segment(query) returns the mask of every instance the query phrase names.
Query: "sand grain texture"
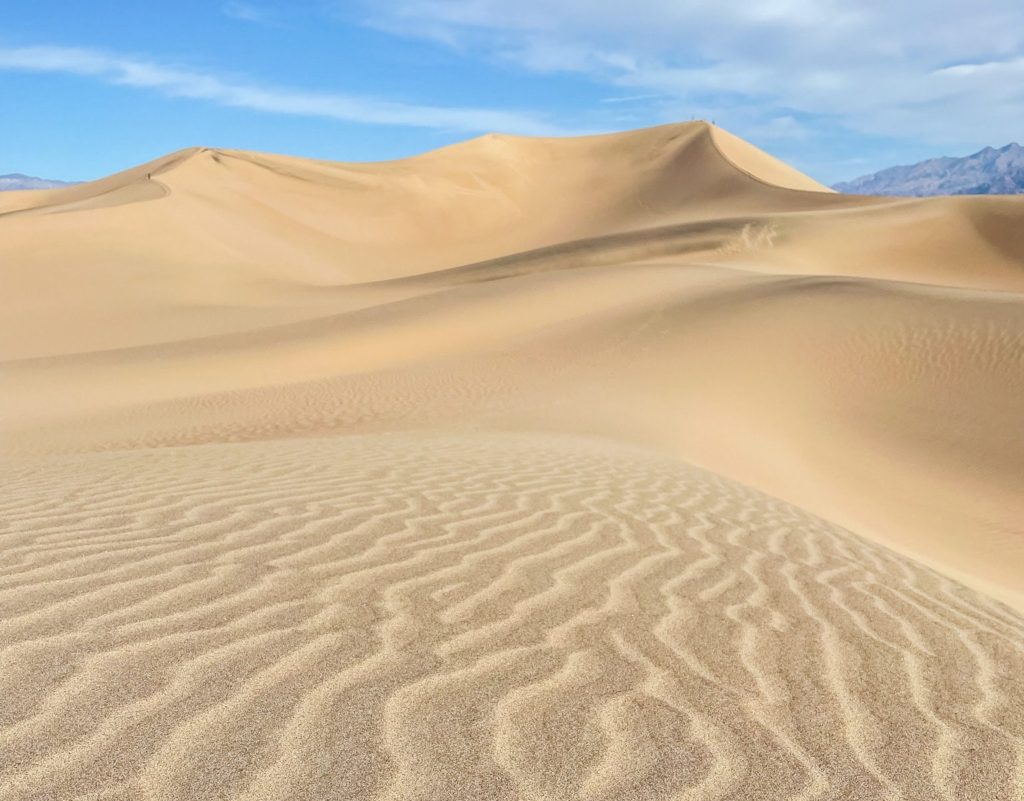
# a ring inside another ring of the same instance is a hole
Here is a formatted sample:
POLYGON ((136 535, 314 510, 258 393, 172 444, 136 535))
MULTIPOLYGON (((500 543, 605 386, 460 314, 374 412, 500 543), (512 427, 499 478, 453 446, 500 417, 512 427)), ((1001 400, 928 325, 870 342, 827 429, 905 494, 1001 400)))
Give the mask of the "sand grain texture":
POLYGON ((0 195, 0 438, 0 799, 728 799, 1021 801, 1024 786, 1024 200, 1009 198, 892 199, 838 195, 722 130, 696 123, 570 140, 488 136, 399 162, 351 165, 200 147, 86 185, 0 195))

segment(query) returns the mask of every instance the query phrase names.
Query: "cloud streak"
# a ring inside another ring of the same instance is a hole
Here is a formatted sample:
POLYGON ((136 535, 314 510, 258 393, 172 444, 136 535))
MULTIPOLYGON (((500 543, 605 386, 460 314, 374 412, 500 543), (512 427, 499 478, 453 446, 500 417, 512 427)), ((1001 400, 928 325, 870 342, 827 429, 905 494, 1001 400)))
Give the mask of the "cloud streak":
POLYGON ((273 25, 276 21, 276 17, 272 12, 240 0, 228 0, 221 5, 222 13, 227 17, 241 21, 263 25, 273 25))
POLYGON ((1024 5, 1018 0, 900 0, 767 0, 755 4, 744 0, 635 0, 627 4, 605 0, 516 0, 381 0, 365 4, 367 23, 409 37, 425 30, 436 40, 537 73, 575 73, 630 94, 653 94, 651 106, 673 111, 700 110, 747 132, 776 120, 817 120, 823 126, 864 134, 940 143, 976 141, 980 135, 1002 142, 1017 137, 1024 128, 1024 5))
POLYGON ((346 122, 450 130, 469 134, 495 130, 532 135, 559 135, 567 132, 535 114, 491 108, 453 107, 400 103, 377 98, 339 93, 312 92, 293 88, 260 85, 243 80, 235 80, 204 72, 86 48, 32 46, 28 47, 0 47, 0 69, 82 76, 115 85, 155 91, 169 97, 206 101, 222 106, 276 114, 324 118, 346 122))

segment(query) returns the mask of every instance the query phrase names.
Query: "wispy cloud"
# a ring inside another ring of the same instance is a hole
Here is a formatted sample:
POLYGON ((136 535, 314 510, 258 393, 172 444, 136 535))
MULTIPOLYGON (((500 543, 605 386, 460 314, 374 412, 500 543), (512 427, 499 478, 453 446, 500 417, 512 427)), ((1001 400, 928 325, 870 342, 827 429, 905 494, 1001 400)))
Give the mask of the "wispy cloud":
POLYGON ((333 119, 348 122, 440 129, 471 133, 495 131, 537 135, 558 135, 567 132, 535 114, 491 108, 435 106, 395 102, 384 99, 341 93, 312 92, 290 87, 268 86, 143 59, 84 48, 33 46, 9 48, 0 47, 0 69, 78 75, 117 85, 157 91, 167 96, 205 101, 224 106, 270 113, 333 119))
POLYGON ((271 25, 277 23, 277 17, 271 10, 240 0, 228 0, 221 5, 221 12, 226 16, 241 21, 263 25, 271 25))
POLYGON ((601 98, 600 102, 608 104, 623 103, 633 103, 659 99, 664 96, 655 94, 636 94, 638 95, 616 96, 601 98))
POLYGON ((630 95, 657 94, 650 103, 674 110, 702 108, 741 133, 814 131, 793 123, 809 117, 834 130, 837 126, 861 134, 933 142, 971 142, 981 136, 1002 142, 1018 136, 1024 125, 1024 9, 1020 0, 902 0, 767 0, 753 4, 747 0, 633 0, 629 3, 588 0, 396 0, 363 0, 367 23, 408 37, 426 29, 435 41, 451 43, 482 58, 500 59, 525 71, 576 73, 630 95))

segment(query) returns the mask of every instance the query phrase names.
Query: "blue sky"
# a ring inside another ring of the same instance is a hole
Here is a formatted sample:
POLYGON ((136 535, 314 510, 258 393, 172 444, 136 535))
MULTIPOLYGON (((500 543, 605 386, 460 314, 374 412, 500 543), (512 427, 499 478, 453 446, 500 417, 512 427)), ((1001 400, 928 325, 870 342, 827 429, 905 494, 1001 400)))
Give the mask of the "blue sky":
POLYGON ((617 130, 695 118, 711 119, 828 183, 941 154, 958 155, 1024 138, 1024 4, 1018 0, 763 0, 759 3, 724 0, 386 0, 204 0, 0 0, 0 170, 73 180, 94 178, 192 144, 231 147, 354 161, 398 158, 492 130, 539 135, 566 135, 617 130))

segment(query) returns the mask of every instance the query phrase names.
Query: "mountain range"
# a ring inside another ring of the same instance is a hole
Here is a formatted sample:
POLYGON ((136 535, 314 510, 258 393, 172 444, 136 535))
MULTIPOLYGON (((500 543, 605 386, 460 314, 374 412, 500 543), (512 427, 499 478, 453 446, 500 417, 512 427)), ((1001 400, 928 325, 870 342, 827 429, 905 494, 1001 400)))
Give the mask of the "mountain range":
POLYGON ((71 182, 40 178, 19 173, 8 174, 0 175, 0 191, 9 190, 32 190, 57 188, 71 185, 71 182))
POLYGON ((940 157, 905 166, 897 166, 832 186, 839 192, 868 195, 901 195, 906 196, 1024 194, 1024 147, 1014 142, 998 149, 989 146, 967 157, 940 157))

